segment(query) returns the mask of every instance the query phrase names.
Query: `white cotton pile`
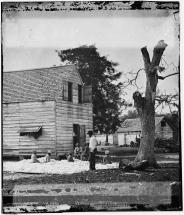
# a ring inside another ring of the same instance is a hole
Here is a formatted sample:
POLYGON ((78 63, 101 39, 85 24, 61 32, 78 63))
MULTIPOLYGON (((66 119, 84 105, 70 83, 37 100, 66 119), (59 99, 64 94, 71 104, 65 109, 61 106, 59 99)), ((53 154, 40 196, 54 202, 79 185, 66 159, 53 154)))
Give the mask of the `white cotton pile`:
MULTIPOLYGON (((34 173, 54 174, 69 174, 81 172, 90 170, 89 169, 89 162, 87 161, 83 161, 75 159, 74 162, 69 162, 66 160, 57 161, 55 160, 51 160, 51 162, 47 163, 42 163, 42 159, 41 157, 39 160, 41 163, 31 163, 29 158, 28 160, 25 159, 21 161, 15 162, 7 162, 9 161, 3 162, 3 171, 15 172, 34 173)), ((96 169, 109 169, 118 168, 118 163, 113 163, 111 164, 105 164, 107 165, 101 164, 96 164, 96 169)))

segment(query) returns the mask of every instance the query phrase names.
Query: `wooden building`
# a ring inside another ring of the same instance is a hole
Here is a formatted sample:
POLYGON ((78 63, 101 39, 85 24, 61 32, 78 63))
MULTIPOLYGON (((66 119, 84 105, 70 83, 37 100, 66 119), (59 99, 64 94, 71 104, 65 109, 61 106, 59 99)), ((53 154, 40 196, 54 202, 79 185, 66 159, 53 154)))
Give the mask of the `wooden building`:
POLYGON ((93 124, 92 117, 91 88, 83 84, 81 77, 75 65, 68 65, 64 66, 19 71, 7 72, 3 72, 3 156, 21 156, 30 155, 34 149, 36 150, 38 155, 44 155, 49 149, 54 157, 73 151, 75 142, 79 142, 82 147, 85 143, 88 130, 92 130, 93 124))
MULTIPOLYGON (((141 135, 141 123, 139 118, 135 118, 133 119, 126 119, 118 130, 116 134, 117 135, 118 145, 130 145, 131 140, 132 141, 135 142, 136 136, 138 139, 141 135)), ((173 131, 169 124, 168 124, 166 119, 163 117, 155 117, 155 138, 168 139, 173 137, 173 131)))

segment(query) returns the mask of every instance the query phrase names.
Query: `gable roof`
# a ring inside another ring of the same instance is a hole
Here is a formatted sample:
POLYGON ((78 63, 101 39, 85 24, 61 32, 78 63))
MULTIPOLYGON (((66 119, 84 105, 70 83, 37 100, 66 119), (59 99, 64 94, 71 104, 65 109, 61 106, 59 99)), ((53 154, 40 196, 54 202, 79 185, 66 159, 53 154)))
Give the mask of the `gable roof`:
POLYGON ((64 66, 60 66, 56 67, 44 68, 28 70, 5 72, 3 74, 3 103, 25 102, 34 101, 41 101, 54 100, 62 95, 63 86, 62 85, 63 80, 68 80, 66 81, 74 82, 79 84, 83 84, 82 80, 78 71, 75 65, 68 65, 64 66))
POLYGON ((164 118, 167 123, 171 128, 173 131, 178 131, 179 129, 179 118, 178 113, 172 113, 174 114, 169 114, 164 117, 164 118))
MULTIPOLYGON (((121 127, 119 128, 117 132, 119 133, 130 132, 140 132, 141 130, 141 122, 139 118, 136 118, 132 119, 126 119, 123 123, 121 127)), ((160 122, 164 117, 155 117, 155 126, 159 124, 160 122)))

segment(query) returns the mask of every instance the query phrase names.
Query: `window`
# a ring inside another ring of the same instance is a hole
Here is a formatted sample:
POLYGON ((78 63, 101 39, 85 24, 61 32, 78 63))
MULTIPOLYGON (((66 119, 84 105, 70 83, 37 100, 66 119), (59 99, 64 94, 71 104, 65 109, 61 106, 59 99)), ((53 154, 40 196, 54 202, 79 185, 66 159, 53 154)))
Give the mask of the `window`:
POLYGON ((80 85, 78 85, 78 103, 82 103, 82 86, 80 85))
POLYGON ((70 82, 68 82, 68 101, 72 102, 73 93, 72 90, 72 83, 70 82))
POLYGON ((73 98, 73 87, 71 82, 64 82, 63 85, 63 99, 64 101, 68 101, 72 102, 73 98))

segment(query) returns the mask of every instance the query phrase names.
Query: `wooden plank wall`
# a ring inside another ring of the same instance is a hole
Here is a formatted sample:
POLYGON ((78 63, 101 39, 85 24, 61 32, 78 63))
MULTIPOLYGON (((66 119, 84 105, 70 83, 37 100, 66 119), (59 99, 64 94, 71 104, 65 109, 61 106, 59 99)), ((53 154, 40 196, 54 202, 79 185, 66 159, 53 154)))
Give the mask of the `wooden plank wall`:
POLYGON ((166 126, 162 127, 161 125, 161 121, 159 124, 158 123, 155 129, 155 134, 156 138, 159 138, 168 139, 173 137, 173 132, 169 125, 166 123, 166 126))
MULTIPOLYGON (((71 102, 63 101, 62 99, 58 99, 56 103, 56 129, 57 143, 56 141, 57 149, 57 155, 62 155, 67 152, 72 152, 73 150, 73 124, 85 125, 85 131, 86 133, 93 128, 92 109, 92 104, 88 103, 82 104, 78 104, 78 85, 77 83, 73 83, 73 102, 71 102)), ((89 141, 88 135, 86 135, 86 141, 89 141)))
POLYGON ((22 155, 20 154, 26 155, 31 154, 33 150, 37 150, 38 154, 43 155, 49 150, 51 150, 53 155, 55 152, 56 135, 55 130, 55 101, 49 101, 45 102, 33 102, 21 103, 7 104, 3 104, 3 156, 22 155), (20 136, 19 131, 20 127, 33 127, 33 126, 37 127, 38 126, 42 126, 42 134, 39 138, 35 139, 34 137, 30 136, 20 136))
POLYGON ((20 126, 19 119, 20 121, 20 109, 19 104, 13 105, 3 104, 3 155, 19 155, 19 136, 17 131, 19 130, 20 126))

